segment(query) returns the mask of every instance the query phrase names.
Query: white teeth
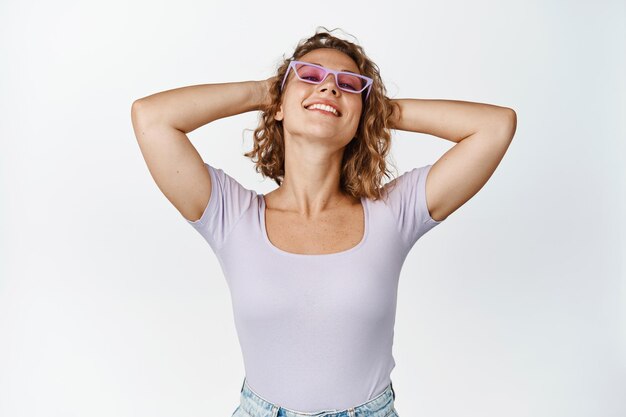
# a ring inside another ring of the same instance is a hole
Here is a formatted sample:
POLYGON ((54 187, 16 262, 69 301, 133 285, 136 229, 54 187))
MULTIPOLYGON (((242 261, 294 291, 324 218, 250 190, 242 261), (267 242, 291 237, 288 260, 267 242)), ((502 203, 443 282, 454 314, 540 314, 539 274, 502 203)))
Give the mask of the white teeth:
POLYGON ((318 109, 333 113, 334 115, 338 116, 338 112, 332 107, 327 105, 317 103, 308 107, 308 109, 318 109))

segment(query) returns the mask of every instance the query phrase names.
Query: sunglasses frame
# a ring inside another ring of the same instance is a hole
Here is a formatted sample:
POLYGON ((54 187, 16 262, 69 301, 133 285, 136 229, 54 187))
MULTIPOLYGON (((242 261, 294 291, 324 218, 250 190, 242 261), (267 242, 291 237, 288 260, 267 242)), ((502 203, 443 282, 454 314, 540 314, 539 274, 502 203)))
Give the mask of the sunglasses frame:
POLYGON ((360 74, 344 71, 340 71, 334 70, 318 65, 309 62, 292 60, 294 61, 291 61, 283 79, 281 86, 281 91, 282 91, 291 69, 294 68, 294 73, 299 80, 311 84, 320 84, 327 78, 329 74, 333 74, 336 86, 343 91, 355 94, 362 93, 366 89, 368 90, 365 99, 369 96, 373 82, 373 79, 360 74), (345 89, 339 86, 338 81, 338 74, 347 74, 365 79, 367 84, 359 91, 354 91, 345 89), (295 64, 302 64, 312 66, 320 69, 325 72, 322 80, 318 82, 302 79, 295 68, 295 64))

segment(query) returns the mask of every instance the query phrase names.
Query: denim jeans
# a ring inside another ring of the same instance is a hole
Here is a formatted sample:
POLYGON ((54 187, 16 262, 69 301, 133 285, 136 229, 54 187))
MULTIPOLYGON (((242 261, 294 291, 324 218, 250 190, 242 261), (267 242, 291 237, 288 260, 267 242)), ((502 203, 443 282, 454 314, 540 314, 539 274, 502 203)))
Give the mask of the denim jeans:
POLYGON ((302 412, 289 409, 270 402, 260 396, 251 389, 244 378, 240 396, 240 404, 233 413, 231 417, 399 417, 394 407, 395 393, 393 389, 392 383, 380 394, 376 397, 364 403, 357 406, 342 410, 330 410, 313 413, 302 412))

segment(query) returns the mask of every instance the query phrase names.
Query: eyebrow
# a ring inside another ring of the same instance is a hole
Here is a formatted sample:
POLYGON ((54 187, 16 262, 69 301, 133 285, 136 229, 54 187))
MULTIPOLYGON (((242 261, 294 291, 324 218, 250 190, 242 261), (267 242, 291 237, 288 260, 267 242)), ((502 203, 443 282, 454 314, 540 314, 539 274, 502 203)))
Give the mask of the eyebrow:
MULTIPOLYGON (((353 71, 346 69, 341 69, 343 70, 339 70, 343 72, 348 72, 360 75, 360 74, 357 73, 353 71)), ((324 66, 321 64, 313 62, 313 64, 319 65, 320 66, 324 66)))

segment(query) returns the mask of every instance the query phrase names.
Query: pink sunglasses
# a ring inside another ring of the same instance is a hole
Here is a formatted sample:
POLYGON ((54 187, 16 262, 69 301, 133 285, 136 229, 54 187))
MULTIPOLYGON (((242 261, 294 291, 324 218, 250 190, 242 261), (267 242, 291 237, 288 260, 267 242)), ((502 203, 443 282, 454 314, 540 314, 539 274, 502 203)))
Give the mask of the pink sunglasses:
POLYGON ((298 79, 304 82, 315 84, 319 84, 323 82, 329 74, 333 74, 337 87, 343 91, 351 93, 361 93, 366 89, 368 90, 365 99, 369 96, 373 79, 362 75, 349 72, 332 70, 318 65, 302 61, 297 61, 293 60, 290 64, 285 74, 281 87, 281 92, 292 67, 298 79))

